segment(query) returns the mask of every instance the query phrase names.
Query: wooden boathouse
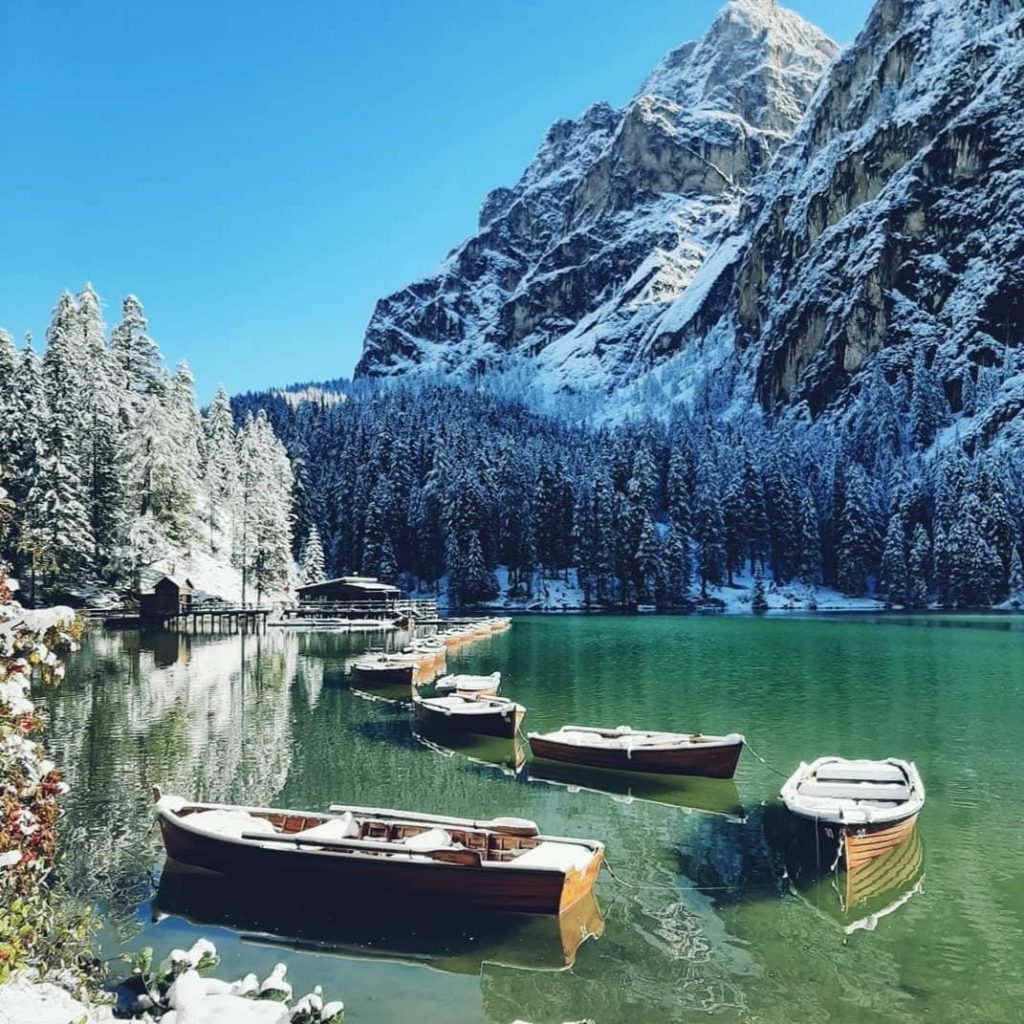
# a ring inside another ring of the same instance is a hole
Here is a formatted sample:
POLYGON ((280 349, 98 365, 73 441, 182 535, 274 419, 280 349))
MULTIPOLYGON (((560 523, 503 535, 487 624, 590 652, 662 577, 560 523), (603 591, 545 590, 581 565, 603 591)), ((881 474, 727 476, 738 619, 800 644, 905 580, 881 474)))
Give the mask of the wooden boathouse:
POLYGON ((372 577, 358 576, 345 576, 297 588, 298 605, 283 610, 284 620, 381 620, 394 621, 406 619, 422 620, 436 618, 437 608, 435 601, 412 599, 397 587, 372 577))
POLYGON ((151 623, 160 621, 170 617, 190 612, 192 607, 194 587, 189 579, 180 581, 170 576, 163 576, 155 583, 152 592, 139 594, 139 617, 145 622, 151 623))

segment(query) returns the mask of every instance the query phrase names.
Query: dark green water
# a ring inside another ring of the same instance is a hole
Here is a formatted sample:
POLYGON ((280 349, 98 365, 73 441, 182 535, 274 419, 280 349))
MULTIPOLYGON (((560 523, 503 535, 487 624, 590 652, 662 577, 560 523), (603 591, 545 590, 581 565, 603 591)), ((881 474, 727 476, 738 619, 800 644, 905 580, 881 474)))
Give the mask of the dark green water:
POLYGON ((827 619, 541 617, 517 620, 512 631, 465 648, 448 663, 456 671, 503 671, 503 691, 528 706, 527 729, 569 723, 744 732, 761 755, 785 771, 821 753, 914 758, 928 787, 919 840, 857 906, 843 910, 846 877, 790 880, 778 777, 747 753, 732 783, 610 784, 607 777, 539 779, 534 766, 511 773, 511 747, 487 743, 455 753, 417 741, 405 706, 359 696, 346 684, 345 664, 363 642, 344 635, 282 634, 216 638, 93 634, 74 658, 62 689, 48 693, 53 754, 73 786, 66 802, 67 875, 104 909, 104 953, 151 944, 159 955, 202 934, 218 943, 227 977, 286 961, 296 990, 318 983, 346 1002, 351 1021, 489 1022, 640 1021, 1024 1021, 1024 875, 1020 753, 1024 738, 1024 620, 994 617, 827 619), (596 889, 604 933, 581 944, 570 969, 554 922, 459 918, 446 912, 410 919, 384 896, 373 916, 312 900, 303 906, 276 898, 273 886, 245 892, 168 877, 155 892, 163 857, 150 821, 150 785, 200 798, 303 807, 349 802, 485 817, 498 813, 534 817, 548 833, 603 838, 617 880, 605 872, 596 889))

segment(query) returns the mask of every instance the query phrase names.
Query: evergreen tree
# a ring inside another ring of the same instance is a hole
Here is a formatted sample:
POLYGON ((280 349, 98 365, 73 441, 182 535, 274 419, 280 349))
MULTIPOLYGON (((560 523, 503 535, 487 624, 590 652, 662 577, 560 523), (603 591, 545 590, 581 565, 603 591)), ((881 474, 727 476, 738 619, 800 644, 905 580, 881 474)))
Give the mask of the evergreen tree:
POLYGON ((798 577, 805 586, 814 586, 819 580, 821 569, 821 544, 817 512, 812 491, 805 487, 801 501, 799 525, 799 548, 798 577))
POLYGON ((306 584, 317 584, 325 581, 325 558, 321 538, 317 528, 314 524, 310 529, 303 555, 301 574, 302 581, 306 584))
POLYGON ((902 517, 898 513, 891 516, 884 540, 878 586, 878 595, 885 601, 887 608, 896 605, 903 606, 908 603, 908 577, 905 530, 902 517))
POLYGON ((921 523, 916 523, 913 532, 908 569, 909 583, 908 600, 910 607, 917 609, 927 607, 930 587, 931 550, 927 533, 921 523))
POLYGON ((949 566, 949 602, 959 608, 986 607, 996 599, 999 589, 1000 566, 998 553, 985 539, 982 528, 983 512, 976 496, 972 494, 965 499, 958 519, 947 539, 949 566))
POLYGON ((1024 600, 1024 567, 1022 563, 1019 548, 1015 546, 1011 558, 1009 577, 1009 598, 1014 607, 1020 607, 1024 600))
POLYGON ((857 596, 866 592, 868 578, 876 562, 878 543, 878 535, 869 480, 859 465, 854 465, 846 477, 844 503, 840 525, 837 583, 842 592, 850 596, 857 596))
POLYGON ((218 532, 222 535, 228 534, 232 527, 229 518, 232 508, 232 498, 238 486, 234 421, 229 400, 222 386, 217 391, 207 411, 203 421, 205 461, 205 476, 208 495, 208 516, 211 553, 216 553, 218 532))
POLYGON ((754 568, 751 610, 756 614, 763 614, 769 610, 769 606, 766 598, 762 571, 760 565, 754 568))
POLYGON ((974 415, 977 409, 976 400, 976 388, 974 378, 969 367, 964 370, 961 386, 961 407, 964 415, 970 417, 974 415))
POLYGON ((913 387, 910 414, 912 435, 915 443, 921 447, 928 447, 934 439, 937 429, 948 422, 948 406, 940 384, 932 368, 927 367, 923 350, 919 347, 915 354, 913 369, 913 387))
POLYGON ((706 454, 701 460, 698 475, 697 491, 694 512, 694 535, 699 546, 698 569, 702 599, 707 600, 707 584, 720 585, 723 579, 724 563, 724 529, 719 488, 715 471, 709 458, 706 454))

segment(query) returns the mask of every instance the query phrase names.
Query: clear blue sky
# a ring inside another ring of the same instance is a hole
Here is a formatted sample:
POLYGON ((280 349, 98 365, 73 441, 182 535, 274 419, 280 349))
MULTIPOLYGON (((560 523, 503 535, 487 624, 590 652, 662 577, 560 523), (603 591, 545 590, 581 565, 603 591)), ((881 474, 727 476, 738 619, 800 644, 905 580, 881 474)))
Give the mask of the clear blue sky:
MULTIPOLYGON (((112 322, 125 292, 139 294, 168 362, 188 358, 204 401, 220 381, 233 391, 349 374, 360 350, 362 332, 377 298, 429 272, 474 226, 479 203, 489 188, 514 182, 553 119, 576 115, 598 98, 621 105, 664 51, 703 33, 720 4, 715 0, 544 0, 492 3, 470 0, 177 1, 173 2, 3 0, 0 20, 0 323, 18 337, 30 329, 40 340, 58 292, 92 280, 112 322)), ((870 10, 870 0, 796 0, 789 4, 841 42, 851 41, 870 10)))

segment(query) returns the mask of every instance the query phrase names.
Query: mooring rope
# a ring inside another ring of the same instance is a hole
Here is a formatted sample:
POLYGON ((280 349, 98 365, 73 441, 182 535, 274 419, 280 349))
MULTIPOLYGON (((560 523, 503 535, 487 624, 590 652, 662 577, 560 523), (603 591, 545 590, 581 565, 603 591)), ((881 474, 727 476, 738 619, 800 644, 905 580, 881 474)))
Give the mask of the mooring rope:
POLYGON ((788 774, 778 769, 774 766, 754 749, 748 740, 744 739, 744 743, 748 751, 759 761, 774 773, 783 778, 789 778, 788 774))
MULTIPOLYGON (((749 888, 738 885, 726 885, 712 886, 699 884, 681 885, 654 885, 632 882, 619 876, 605 857, 601 864, 618 883, 631 889, 638 890, 667 892, 677 894, 681 892, 701 892, 734 891, 740 888, 749 888)), ((766 886, 762 888, 775 888, 766 886)))

